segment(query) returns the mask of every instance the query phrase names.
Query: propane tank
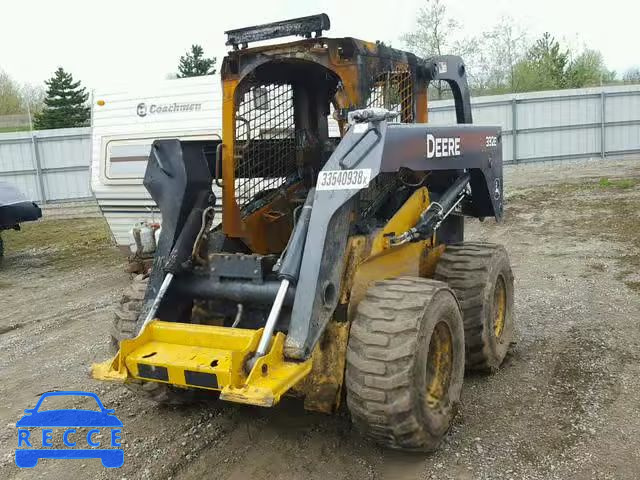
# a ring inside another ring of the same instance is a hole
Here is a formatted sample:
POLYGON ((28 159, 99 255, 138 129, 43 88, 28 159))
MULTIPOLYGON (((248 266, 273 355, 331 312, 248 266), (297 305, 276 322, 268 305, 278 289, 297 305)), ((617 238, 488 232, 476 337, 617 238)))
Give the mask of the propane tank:
POLYGON ((156 241, 155 239, 154 230, 150 224, 144 223, 140 228, 140 235, 142 250, 142 254, 149 254, 155 252, 156 248, 156 241))
POLYGON ((140 231, 140 227, 143 222, 137 222, 132 228, 129 232, 129 243, 130 243, 129 247, 132 253, 136 255, 142 252, 142 245, 140 231))
POLYGON ((137 222, 132 228, 129 233, 130 241, 130 249, 134 255, 148 255, 154 253, 157 245, 156 232, 159 228, 158 224, 150 224, 146 222, 137 222))

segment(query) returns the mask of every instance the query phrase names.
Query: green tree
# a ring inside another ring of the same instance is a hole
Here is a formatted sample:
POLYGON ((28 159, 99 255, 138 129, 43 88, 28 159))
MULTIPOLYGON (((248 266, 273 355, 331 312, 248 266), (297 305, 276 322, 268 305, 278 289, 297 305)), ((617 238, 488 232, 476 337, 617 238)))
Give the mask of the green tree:
MULTIPOLYGON (((576 53, 565 47, 547 31, 533 43, 524 30, 509 17, 502 17, 493 25, 485 29, 485 33, 477 37, 464 37, 462 25, 448 13, 445 0, 426 0, 426 4, 417 12, 415 29, 401 37, 407 49, 424 59, 434 55, 453 54, 460 55, 466 63, 469 83, 474 95, 496 94, 585 87, 614 82, 616 73, 607 69, 602 56, 597 50, 589 49, 576 53)), ((437 82, 429 88, 435 91, 436 99, 448 95, 447 87, 437 82)), ((640 82, 640 69, 629 70, 623 79, 627 82, 640 82)))
MULTIPOLYGON (((478 50, 478 41, 474 38, 463 37, 461 24, 448 13, 444 2, 440 0, 427 0, 426 5, 419 10, 414 31, 403 35, 401 39, 408 49, 420 57, 426 58, 437 55, 450 54, 460 55, 466 63, 468 74, 473 81, 475 61, 478 50)), ((436 98, 441 99, 446 88, 444 82, 435 82, 436 98)))
POLYGON ((569 50, 562 50, 559 43, 549 32, 545 32, 534 44, 529 50, 526 61, 530 63, 537 78, 532 80, 537 81, 544 88, 562 89, 566 86, 565 70, 569 61, 569 50))
POLYGON ((615 72, 607 69, 602 55, 598 50, 586 49, 574 59, 569 64, 566 71, 566 83, 568 88, 578 88, 602 85, 609 83, 615 80, 615 72))
POLYGON ((547 32, 530 47, 525 58, 516 64, 514 91, 524 92, 529 91, 552 90, 566 88, 578 88, 601 85, 615 80, 615 72, 607 70, 602 55, 598 50, 586 49, 571 60, 572 54, 570 50, 562 48, 557 40, 547 32))
POLYGON ((511 17, 503 16, 498 21, 491 29, 484 33, 481 39, 480 52, 481 60, 477 66, 478 71, 476 75, 477 80, 474 86, 474 93, 487 94, 494 94, 509 93, 516 90, 516 65, 525 57, 529 47, 525 33, 511 17))
POLYGON ((632 67, 625 71, 623 78, 624 83, 640 83, 640 67, 635 66, 637 67, 632 67))
POLYGON ((8 74, 0 70, 0 115, 17 114, 23 112, 19 86, 14 81, 8 74))
POLYGON ((514 91, 519 92, 549 90, 566 88, 566 70, 569 63, 569 51, 561 49, 559 42, 547 31, 529 48, 525 57, 516 64, 514 71, 514 91))
POLYGON ((24 107, 28 107, 28 110, 32 115, 40 113, 44 107, 45 91, 43 87, 39 85, 35 86, 28 83, 24 83, 20 90, 21 99, 24 107))
POLYGON ((35 116, 34 128, 39 129, 68 128, 88 125, 90 117, 90 109, 87 104, 88 94, 85 88, 80 86, 80 81, 74 82, 72 75, 59 67, 52 78, 44 82, 47 86, 43 110, 35 116))
POLYGON ((203 48, 199 45, 192 45, 190 50, 185 55, 180 57, 177 77, 180 78, 201 76, 208 75, 216 74, 215 64, 217 59, 215 57, 209 58, 205 58, 203 48))

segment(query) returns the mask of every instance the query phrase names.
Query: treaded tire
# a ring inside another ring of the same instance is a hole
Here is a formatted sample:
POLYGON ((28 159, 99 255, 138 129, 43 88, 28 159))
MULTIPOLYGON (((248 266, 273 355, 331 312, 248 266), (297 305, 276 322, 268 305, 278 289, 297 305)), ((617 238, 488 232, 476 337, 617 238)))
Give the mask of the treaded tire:
POLYGON ((369 437, 386 447, 414 451, 431 451, 437 448, 449 428, 457 410, 464 376, 464 332, 461 313, 453 293, 445 283, 423 278, 402 277, 395 279, 380 281, 371 286, 358 306, 351 328, 347 351, 346 382, 347 402, 354 424, 369 437), (441 397, 435 405, 428 405, 428 392, 432 354, 437 356, 437 349, 430 347, 436 331, 448 331, 450 335, 447 375, 441 391, 441 397))
POLYGON ((501 365, 508 351, 513 338, 514 331, 513 312, 514 296, 513 275, 507 253, 503 245, 470 242, 447 246, 436 267, 434 278, 445 282, 453 289, 460 304, 463 313, 465 333, 466 369, 470 371, 493 371, 501 365), (506 309, 501 317, 502 328, 498 327, 500 334, 496 334, 496 306, 493 298, 500 278, 502 278, 506 297, 504 305, 506 309))
MULTIPOLYGON (((119 305, 115 308, 114 317, 111 333, 111 349, 114 354, 118 352, 120 340, 134 337, 136 333, 136 323, 142 308, 144 298, 148 283, 148 275, 137 275, 123 294, 119 305)), ((213 398, 213 396, 197 390, 177 388, 163 383, 153 382, 147 382, 139 380, 132 380, 125 383, 126 387, 138 395, 152 400, 160 404, 173 405, 184 405, 213 398)))

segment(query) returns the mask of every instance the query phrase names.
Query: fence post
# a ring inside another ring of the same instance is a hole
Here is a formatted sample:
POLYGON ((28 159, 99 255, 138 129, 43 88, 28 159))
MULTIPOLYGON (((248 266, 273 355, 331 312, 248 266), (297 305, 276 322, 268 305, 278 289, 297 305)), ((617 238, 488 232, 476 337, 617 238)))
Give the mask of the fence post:
POLYGON ((36 170, 36 175, 40 192, 41 199, 41 203, 45 204, 47 203, 47 199, 45 191, 44 179, 43 178, 41 161, 40 156, 37 145, 37 138, 35 134, 31 131, 32 144, 36 170))
POLYGON ((45 189, 44 182, 42 175, 42 170, 40 158, 38 151, 37 144, 37 139, 33 129, 33 124, 30 107, 28 102, 26 102, 27 111, 29 120, 29 131, 31 138, 32 147, 34 160, 36 169, 36 175, 42 204, 47 204, 47 198, 45 193, 45 189))
POLYGON ((606 138, 605 121, 606 121, 605 117, 606 95, 603 89, 600 94, 601 116, 601 133, 600 137, 601 145, 601 158, 605 160, 606 154, 606 138))
POLYGON ((517 152, 517 101, 514 95, 511 102, 512 110, 512 159, 513 163, 518 163, 517 152))

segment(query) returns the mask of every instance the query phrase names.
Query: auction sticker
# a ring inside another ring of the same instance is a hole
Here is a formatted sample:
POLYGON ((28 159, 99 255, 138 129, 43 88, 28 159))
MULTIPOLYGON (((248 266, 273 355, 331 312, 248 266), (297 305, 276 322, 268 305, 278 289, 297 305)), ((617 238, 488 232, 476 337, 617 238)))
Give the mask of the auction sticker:
POLYGON ((317 190, 335 190, 360 189, 368 187, 371 176, 371 169, 356 169, 354 170, 334 170, 322 171, 319 173, 317 185, 317 190))

